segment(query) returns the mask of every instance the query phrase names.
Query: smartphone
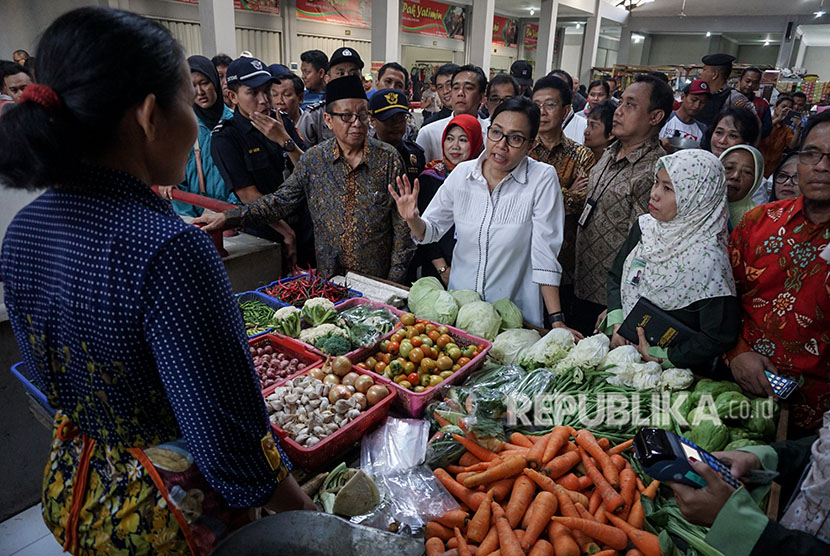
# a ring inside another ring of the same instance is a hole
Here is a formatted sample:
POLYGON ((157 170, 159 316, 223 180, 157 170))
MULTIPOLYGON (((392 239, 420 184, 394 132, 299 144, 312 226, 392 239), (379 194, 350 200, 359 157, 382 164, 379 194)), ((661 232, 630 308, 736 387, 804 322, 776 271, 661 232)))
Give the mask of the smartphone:
POLYGON ((768 370, 765 370, 765 375, 773 388, 775 395, 782 399, 787 399, 798 386, 798 382, 789 378, 776 374, 768 370))

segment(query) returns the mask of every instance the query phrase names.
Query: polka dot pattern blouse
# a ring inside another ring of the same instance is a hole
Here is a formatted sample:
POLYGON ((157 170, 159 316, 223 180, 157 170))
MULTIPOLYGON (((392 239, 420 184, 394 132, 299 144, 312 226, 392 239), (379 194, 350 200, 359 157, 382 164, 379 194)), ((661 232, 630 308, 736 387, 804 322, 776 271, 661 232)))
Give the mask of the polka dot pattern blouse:
POLYGON ((52 406, 63 411, 87 436, 118 447, 147 447, 183 437, 201 472, 232 507, 264 505, 290 465, 284 454, 276 470, 271 468, 260 441, 267 435, 273 436, 249 352, 243 323, 225 269, 208 235, 183 221, 148 186, 128 174, 101 168, 88 168, 71 183, 47 191, 16 215, 5 236, 0 263, 7 307, 18 346, 37 386, 46 394, 52 406))

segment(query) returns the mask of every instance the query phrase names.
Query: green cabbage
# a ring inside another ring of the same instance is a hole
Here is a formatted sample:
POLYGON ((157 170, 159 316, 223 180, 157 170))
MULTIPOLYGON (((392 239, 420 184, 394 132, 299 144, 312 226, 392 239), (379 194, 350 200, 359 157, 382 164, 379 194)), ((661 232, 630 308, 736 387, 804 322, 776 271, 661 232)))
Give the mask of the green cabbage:
POLYGON ((731 443, 738 440, 757 440, 760 438, 758 434, 749 431, 743 428, 737 427, 730 427, 729 432, 729 439, 731 443))
POLYGON ((423 301, 425 296, 434 291, 444 291, 443 284, 436 278, 431 276, 422 278, 413 283, 410 289, 407 302, 410 309, 415 314, 420 315, 424 309, 423 301))
POLYGON ((719 417, 722 419, 728 419, 737 420, 746 417, 749 415, 750 405, 750 400, 740 393, 731 391, 720 393, 715 400, 715 407, 719 417))
POLYGON ((706 393, 711 394, 713 401, 723 392, 731 391, 740 393, 741 391, 740 387, 735 383, 727 381, 716 381, 709 379, 702 379, 696 384, 694 391, 701 394, 706 393))
POLYGON ((744 447, 751 446, 760 445, 764 443, 758 440, 752 439, 746 438, 748 439, 738 439, 730 442, 724 447, 724 451, 737 450, 744 447))
POLYGON ((521 311, 508 297, 495 302, 493 305, 503 321, 499 330, 515 329, 522 328, 524 322, 521 311))
POLYGON ((522 356, 527 349, 541 339, 539 333, 534 330, 518 328, 504 331, 495 338, 489 355, 496 361, 502 364, 519 364, 522 356))
POLYGON ((756 398, 751 401, 751 416, 765 416, 767 417, 772 416, 774 420, 778 418, 780 411, 780 406, 776 402, 769 398, 756 398))
POLYGON ((672 394, 671 398, 671 405, 673 406, 677 405, 677 413, 686 418, 694 407, 692 403, 692 393, 685 391, 679 391, 672 394), (680 400, 679 404, 676 400, 680 400))
POLYGON ((474 302, 481 301, 481 297, 477 291, 473 290, 450 290, 450 292, 455 299, 459 307, 461 307, 468 303, 474 302))
POLYGON ((713 423, 712 421, 704 420, 698 426, 693 426, 688 434, 687 439, 698 445, 701 449, 711 452, 718 451, 724 448, 727 444, 729 440, 729 432, 727 427, 722 424, 718 425, 713 423))
POLYGON ((694 427, 696 421, 700 423, 707 422, 712 422, 721 423, 717 413, 713 413, 711 408, 709 405, 703 404, 692 408, 690 412, 687 414, 686 419, 690 426, 694 427))
POLYGON ((458 306, 454 298, 449 292, 442 290, 433 290, 427 292, 420 297, 418 302, 414 304, 410 301, 410 308, 419 317, 443 324, 453 325, 458 311, 458 306))
POLYGON ((501 325, 501 318, 498 313, 491 304, 483 301, 479 301, 466 304, 459 309, 457 315, 456 326, 472 335, 491 341, 497 336, 501 325))

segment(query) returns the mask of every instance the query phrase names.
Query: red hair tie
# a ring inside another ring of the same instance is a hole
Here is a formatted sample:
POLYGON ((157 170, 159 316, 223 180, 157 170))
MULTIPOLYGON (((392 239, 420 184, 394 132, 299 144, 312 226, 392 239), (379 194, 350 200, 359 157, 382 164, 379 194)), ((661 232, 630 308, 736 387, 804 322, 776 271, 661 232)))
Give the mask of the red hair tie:
POLYGON ((31 101, 37 103, 50 112, 57 112, 62 106, 61 101, 56 91, 52 88, 46 85, 34 83, 27 86, 24 90, 21 97, 21 102, 31 101))

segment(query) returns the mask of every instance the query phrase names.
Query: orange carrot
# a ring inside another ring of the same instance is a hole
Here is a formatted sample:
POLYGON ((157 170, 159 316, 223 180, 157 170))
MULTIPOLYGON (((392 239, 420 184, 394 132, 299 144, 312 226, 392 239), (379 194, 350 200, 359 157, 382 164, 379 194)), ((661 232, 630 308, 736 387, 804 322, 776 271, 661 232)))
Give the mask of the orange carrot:
POLYGON ((639 494, 636 494, 635 498, 627 519, 627 522, 633 527, 640 529, 644 529, 644 520, 645 522, 644 511, 639 494))
POLYGON ((514 532, 506 518, 502 508, 497 502, 492 502, 492 511, 495 518, 495 525, 497 529, 501 554, 503 556, 524 556, 524 552, 514 532))
POLYGON ((586 475, 583 475, 578 478, 578 482, 579 488, 576 490, 583 490, 593 485, 593 482, 590 477, 586 475))
POLYGON ((553 520, 563 524, 573 530, 579 530, 601 543, 609 546, 618 550, 624 549, 628 544, 628 538, 624 532, 617 528, 609 525, 605 525, 594 521, 580 518, 560 517, 556 516, 553 520))
POLYGON ((550 438, 550 434, 546 434, 542 439, 535 443, 528 453, 527 458, 527 463, 532 469, 537 469, 543 466, 543 458, 547 444, 550 438))
POLYGON ((607 438, 601 438, 597 440, 597 444, 604 450, 609 450, 611 446, 610 442, 607 438))
POLYGON ((543 461, 546 463, 553 459, 562 447, 567 444, 570 437, 570 434, 567 428, 562 426, 556 426, 552 431, 548 440, 543 457, 543 461))
POLYGON ((453 475, 458 475, 456 474, 469 471, 473 471, 466 467, 457 465, 447 465, 445 468, 446 471, 453 475))
POLYGON ((498 549, 499 545, 498 538, 498 534, 497 530, 495 526, 491 526, 486 537, 479 546, 477 550, 479 554, 487 555, 498 549))
POLYGON ((555 457, 544 465, 543 467, 545 474, 554 479, 555 479, 569 472, 576 465, 580 462, 580 458, 578 452, 568 452, 563 455, 555 457))
POLYGON ((586 519, 590 521, 597 521, 596 517, 592 514, 580 504, 575 504, 575 508, 576 508, 581 518, 586 519))
POLYGON ((482 502, 473 517, 469 522, 467 530, 467 538, 476 543, 481 543, 484 539, 489 531, 490 527, 492 497, 492 490, 482 502))
POLYGON ((514 528, 520 523, 534 497, 536 486, 534 482, 525 475, 521 475, 515 480, 509 501, 505 507, 505 513, 511 527, 514 528))
POLYGON ((458 464, 459 465, 467 467, 481 462, 481 460, 469 452, 465 452, 460 458, 458 464))
POLYGON ((470 508, 478 508, 481 502, 486 496, 486 494, 472 491, 468 489, 453 479, 446 471, 441 468, 435 468, 434 474, 448 491, 454 496, 460 500, 470 508))
POLYGON ((528 476, 532 480, 542 489, 555 494, 555 488, 558 486, 554 480, 534 470, 525 468, 523 471, 524 475, 528 476))
POLYGON ((551 518, 556 512, 558 505, 557 497, 553 494, 547 491, 543 491, 537 495, 537 506, 533 516, 529 523, 525 533, 524 538, 521 543, 523 550, 528 551, 536 541, 548 525, 551 518))
POLYGON ((544 539, 539 539, 533 546, 528 555, 529 556, 554 556, 554 546, 544 539))
POLYGON ((654 479, 645 489, 642 494, 651 499, 654 499, 656 495, 660 485, 660 481, 654 479))
POLYGON ((580 556, 580 547, 573 538, 569 530, 561 524, 555 522, 551 522, 548 531, 549 535, 549 539, 554 548, 554 552, 556 556, 580 556))
POLYGON ((579 490, 579 481, 577 477, 573 473, 569 473, 556 480, 556 483, 560 485, 569 490, 573 490, 575 491, 579 490))
POLYGON ((531 448, 526 446, 513 444, 508 442, 503 442, 500 446, 499 453, 507 451, 510 452, 526 452, 531 448))
POLYGON ((633 548, 626 552, 625 556, 643 556, 643 553, 641 552, 635 548, 633 548))
POLYGON ((619 473, 610 458, 600 446, 592 433, 585 429, 581 429, 575 437, 577 445, 581 447, 596 460, 597 464, 602 471, 603 475, 609 484, 615 489, 619 487, 619 473))
POLYGON ((600 505, 597 509, 593 516, 596 521, 600 523, 609 524, 608 520, 606 516, 606 512, 603 506, 600 505))
POLYGON ((446 419, 438 414, 438 412, 434 412, 433 417, 438 425, 440 426, 438 427, 444 427, 452 424, 446 419))
MULTIPOLYGON (((576 518, 581 517, 573 502, 565 489, 557 485, 556 491, 555 493, 557 497, 559 505, 559 512, 564 516, 576 518)), ((585 552, 588 551, 583 549, 591 542, 589 538, 585 534, 580 531, 573 531, 572 534, 578 546, 585 552)))
POLYGON ((469 517, 467 513, 461 510, 451 510, 435 520, 436 521, 448 528, 457 527, 463 530, 469 521, 469 517))
POLYGON ((617 550, 611 549, 607 549, 596 553, 591 556, 619 556, 619 552, 617 550))
POLYGON ((515 481, 515 477, 509 477, 483 486, 485 492, 492 492, 494 500, 500 503, 510 496, 515 481))
POLYGON ((614 454, 616 455, 610 456, 611 460, 614 464, 618 471, 621 472, 626 466, 627 462, 620 454, 614 454))
MULTIPOLYGON (((616 492, 603 475, 599 471, 584 450, 580 447, 580 455, 588 474, 594 482, 602 497, 605 508, 612 512, 625 505, 625 501, 620 494, 616 492)), ((609 458, 608 462, 613 467, 609 458)))
POLYGON ((514 529, 513 532, 516 537, 516 538, 520 545, 521 546, 525 533, 525 531, 521 529, 514 529))
POLYGON ((499 456, 495 453, 490 451, 468 438, 457 434, 452 434, 453 438, 462 445, 466 449, 476 457, 483 461, 490 461, 499 456))
MULTIPOLYGON (((521 526, 522 529, 526 529, 528 526, 533 516, 535 510, 536 498, 534 497, 532 501, 522 519, 521 526)), ((535 491, 535 483, 534 485, 534 493, 535 491)))
POLYGON ((478 472, 471 471, 469 472, 462 472, 456 475, 455 480, 463 485, 466 480, 466 479, 470 478, 478 474, 478 472))
POLYGON ((454 533, 458 548, 459 556, 472 556, 470 551, 467 546, 467 544, 458 527, 454 527, 454 533))
POLYGON ((637 488, 640 493, 644 492, 646 488, 639 476, 637 476, 636 479, 637 484, 637 488))
POLYGON ((425 538, 437 537, 446 543, 453 535, 453 532, 438 522, 430 521, 425 525, 425 538))
POLYGON ((427 539, 425 544, 426 552, 426 556, 439 556, 444 553, 445 547, 444 543, 440 538, 436 537, 432 537, 427 539))
POLYGON ((594 490, 589 500, 588 512, 595 514, 598 508, 602 503, 602 499, 598 489, 594 489, 594 490))
POLYGON ((527 461, 523 456, 509 456, 503 463, 489 467, 486 471, 479 473, 467 478, 463 481, 464 486, 471 489, 481 485, 512 477, 522 473, 522 470, 526 467, 527 461))
POLYGON ((509 438, 510 443, 528 448, 530 448, 533 446, 533 442, 526 436, 518 432, 513 432, 509 438))
POLYGON ((629 449, 633 444, 634 440, 632 438, 613 447, 608 450, 609 457, 616 454, 620 454, 625 451, 629 449))
POLYGON ((623 520, 606 512, 606 516, 616 527, 624 532, 635 546, 638 549, 643 552, 644 556, 661 556, 661 551, 657 535, 651 533, 640 529, 635 528, 623 520))
POLYGON ((620 473, 620 493, 625 501, 625 504, 621 513, 620 517, 626 520, 634 501, 636 490, 636 475, 631 469, 623 469, 620 473))

